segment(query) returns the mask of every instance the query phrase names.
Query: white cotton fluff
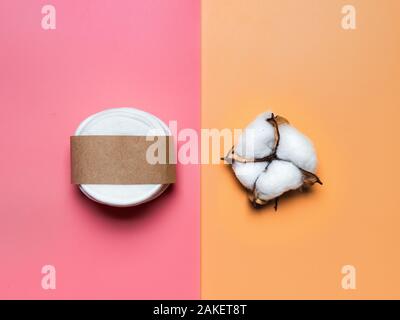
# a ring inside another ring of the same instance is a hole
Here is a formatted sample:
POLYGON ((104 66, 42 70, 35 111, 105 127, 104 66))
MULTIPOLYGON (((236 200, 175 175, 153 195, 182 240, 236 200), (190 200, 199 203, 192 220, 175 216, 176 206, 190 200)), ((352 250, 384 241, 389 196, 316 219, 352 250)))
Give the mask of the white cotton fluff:
POLYGON ((317 160, 314 148, 312 142, 303 134, 289 124, 285 118, 276 116, 269 112, 260 115, 246 127, 236 146, 234 146, 231 156, 232 168, 239 182, 252 193, 250 197, 254 204, 263 204, 269 201, 277 198, 286 192, 298 189, 304 185, 308 186, 317 182, 322 184, 318 177, 312 174, 316 172, 317 160))
POLYGON ((256 194, 258 198, 263 200, 268 201, 277 197, 290 190, 295 190, 302 186, 303 182, 303 177, 302 173, 295 165, 291 163, 286 161, 274 160, 269 165, 266 171, 262 172, 258 178, 256 182, 256 194))
POLYGON ((260 174, 264 171, 268 164, 268 162, 243 163, 237 162, 233 162, 232 167, 234 171, 237 178, 244 187, 250 190, 253 190, 255 182, 260 174))
POLYGON ((275 141, 275 130, 273 126, 266 120, 271 118, 272 112, 265 112, 257 117, 256 119, 247 126, 241 136, 239 137, 238 142, 235 148, 235 153, 241 157, 248 159, 260 159, 265 157, 269 155, 273 152, 275 141))
POLYGON ((290 161, 300 168, 307 171, 314 173, 316 169, 317 164, 317 160, 314 148, 312 142, 304 135, 295 128, 287 124, 283 124, 279 126, 280 139, 279 144, 277 151, 277 156, 279 159, 286 160, 290 161))

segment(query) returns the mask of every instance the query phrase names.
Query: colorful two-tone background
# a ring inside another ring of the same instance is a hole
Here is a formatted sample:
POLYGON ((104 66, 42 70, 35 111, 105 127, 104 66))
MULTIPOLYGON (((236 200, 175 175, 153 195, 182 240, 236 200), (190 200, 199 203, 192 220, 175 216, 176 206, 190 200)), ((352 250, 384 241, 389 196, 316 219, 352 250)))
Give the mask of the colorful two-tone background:
POLYGON ((400 298, 400 245, 399 174, 400 42, 400 2, 396 0, 202 0, 102 1, 76 0, 0 0, 0 178, 0 298, 62 299, 67 298, 184 299, 245 298, 400 298), (254 210, 228 168, 223 165, 178 165, 178 182, 156 201, 129 209, 115 209, 97 204, 84 197, 69 181, 69 137, 82 119, 105 108, 132 106, 154 113, 166 122, 177 119, 179 128, 242 128, 260 112, 271 110, 286 117, 315 142, 319 160, 318 174, 325 183, 312 192, 282 200, 277 214, 270 207, 254 210), (341 25, 343 5, 352 5, 357 10, 356 30, 344 30, 341 25), (43 30, 41 8, 47 4, 56 7, 56 30, 43 30), (53 265, 56 269, 56 290, 44 290, 41 285, 43 265, 53 265), (356 289, 346 290, 341 286, 342 268, 347 264, 356 268, 356 289))

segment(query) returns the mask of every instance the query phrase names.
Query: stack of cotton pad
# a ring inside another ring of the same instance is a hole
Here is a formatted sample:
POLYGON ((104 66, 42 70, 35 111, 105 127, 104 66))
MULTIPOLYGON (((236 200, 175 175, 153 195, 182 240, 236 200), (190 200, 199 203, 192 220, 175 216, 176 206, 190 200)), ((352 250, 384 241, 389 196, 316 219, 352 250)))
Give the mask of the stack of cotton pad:
MULTIPOLYGON (((106 110, 95 114, 87 118, 80 124, 75 133, 76 136, 101 135, 105 135, 144 136, 148 135, 169 136, 172 134, 166 124, 152 114, 133 108, 116 108, 106 110)), ((169 185, 161 184, 114 185, 102 184, 81 184, 79 186, 82 192, 91 199, 98 202, 109 205, 123 207, 137 205, 151 200, 159 196, 169 185)))
POLYGON ((238 180, 250 193, 250 198, 254 204, 262 205, 273 199, 277 200, 283 193, 312 185, 316 183, 322 184, 319 178, 315 175, 317 160, 312 142, 304 135, 291 125, 284 117, 276 116, 269 111, 260 115, 246 127, 237 144, 226 158, 232 164, 232 168, 238 180))

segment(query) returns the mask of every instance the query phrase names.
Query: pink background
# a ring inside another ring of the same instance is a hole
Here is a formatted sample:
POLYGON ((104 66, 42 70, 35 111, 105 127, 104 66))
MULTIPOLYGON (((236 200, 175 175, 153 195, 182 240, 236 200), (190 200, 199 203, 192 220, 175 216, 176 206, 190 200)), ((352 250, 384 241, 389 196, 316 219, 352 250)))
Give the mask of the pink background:
POLYGON ((87 199, 69 181, 69 137, 84 118, 105 108, 134 106, 153 113, 165 121, 177 120, 180 128, 199 128, 200 122, 199 92, 200 88, 200 20, 200 5, 198 0, 106 1, 29 1, 1 0, 0 5, 0 139, 1 150, 0 265, 0 298, 112 298, 191 299, 200 297, 199 224, 199 168, 194 166, 178 166, 178 183, 155 202, 137 207, 121 210, 99 205, 87 199), (48 31, 41 29, 41 7, 46 4, 55 5, 57 12, 57 29, 48 31), (41 267, 47 264, 55 265, 57 273, 57 290, 44 290, 41 286, 41 267))

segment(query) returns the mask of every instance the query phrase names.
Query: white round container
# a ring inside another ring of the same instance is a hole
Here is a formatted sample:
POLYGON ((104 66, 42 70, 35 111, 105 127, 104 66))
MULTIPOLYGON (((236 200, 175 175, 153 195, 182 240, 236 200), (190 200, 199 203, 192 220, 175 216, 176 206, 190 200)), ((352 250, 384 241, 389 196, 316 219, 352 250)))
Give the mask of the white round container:
MULTIPOLYGON (((171 135, 169 128, 163 121, 151 114, 134 108, 113 108, 92 115, 86 119, 80 124, 75 133, 76 136, 83 135, 118 135, 145 136, 156 129, 157 135, 171 135)), ((134 206, 151 200, 159 196, 170 184, 140 184, 134 185, 80 184, 80 189, 86 196, 93 200, 106 205, 121 207, 134 206)))

